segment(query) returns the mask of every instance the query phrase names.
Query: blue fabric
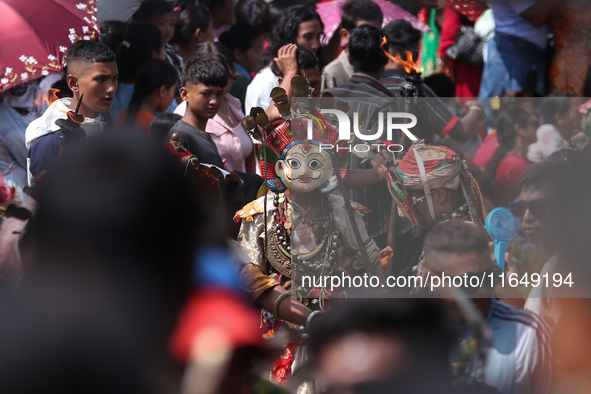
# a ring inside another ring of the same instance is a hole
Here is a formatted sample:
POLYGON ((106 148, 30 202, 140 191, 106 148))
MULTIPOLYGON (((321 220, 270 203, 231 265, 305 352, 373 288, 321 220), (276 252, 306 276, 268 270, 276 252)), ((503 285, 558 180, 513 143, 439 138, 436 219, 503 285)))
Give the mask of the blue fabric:
POLYGON ((63 144, 63 138, 61 138, 54 133, 39 137, 35 142, 34 142, 29 151, 30 165, 29 169, 35 180, 42 171, 52 168, 54 164, 57 160, 63 144))
POLYGON ((236 72, 244 77, 249 81, 253 80, 249 73, 243 66, 236 62, 234 62, 234 67, 236 72))
POLYGON ((545 89, 545 63, 544 59, 545 51, 538 46, 524 39, 502 33, 496 32, 494 37, 488 41, 488 53, 484 68, 479 95, 487 116, 486 120, 488 125, 492 115, 489 98, 500 96, 510 91, 517 91, 524 88, 531 70, 535 70, 537 74, 535 92, 544 93, 545 89))
POLYGON ((27 182, 27 175, 26 171, 27 163, 27 149, 25 146, 25 132, 27 125, 21 115, 0 101, 0 172, 3 176, 5 180, 10 182, 15 186, 26 186, 27 182))
POLYGON ((119 116, 123 111, 127 109, 131 100, 134 90, 134 85, 130 84, 120 83, 115 94, 110 114, 113 121, 116 121, 119 116))
POLYGON ((196 254, 194 260, 194 269, 196 277, 196 284, 200 286, 218 286, 239 293, 241 292, 241 286, 240 281, 234 267, 231 255, 228 250, 218 246, 202 247, 196 254))

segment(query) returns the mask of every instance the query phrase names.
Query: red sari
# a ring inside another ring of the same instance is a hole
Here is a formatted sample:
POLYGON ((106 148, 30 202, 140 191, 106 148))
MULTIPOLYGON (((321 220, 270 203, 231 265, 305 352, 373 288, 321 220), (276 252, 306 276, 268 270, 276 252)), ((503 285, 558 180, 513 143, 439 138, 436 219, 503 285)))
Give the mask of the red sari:
MULTIPOLYGON (((459 30, 462 26, 469 26, 473 27, 475 22, 480 16, 485 9, 478 0, 451 0, 448 1, 442 18, 441 39, 439 50, 439 55, 441 59, 446 58, 446 52, 449 47, 455 43, 456 37, 459 30)), ((455 97, 470 99, 478 97, 482 74, 484 66, 471 64, 461 61, 455 61, 448 58, 445 63, 449 76, 455 81, 456 89, 455 97)), ((460 100, 463 104, 464 100, 460 100)))

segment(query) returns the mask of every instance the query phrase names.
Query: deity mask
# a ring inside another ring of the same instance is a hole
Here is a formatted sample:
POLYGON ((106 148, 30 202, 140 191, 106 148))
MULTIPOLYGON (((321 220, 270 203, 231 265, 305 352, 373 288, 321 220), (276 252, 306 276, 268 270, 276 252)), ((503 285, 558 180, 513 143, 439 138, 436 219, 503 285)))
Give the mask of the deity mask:
POLYGON ((336 178, 331 159, 326 150, 321 150, 318 141, 312 140, 296 140, 291 143, 291 147, 287 151, 286 155, 275 163, 275 172, 289 190, 306 193, 319 189, 324 192, 333 190, 337 187, 336 178))
POLYGON ((338 141, 338 130, 329 125, 313 124, 313 139, 307 139, 308 119, 304 117, 297 117, 281 124, 270 132, 264 142, 263 150, 261 154, 261 171, 270 190, 276 193, 281 193, 288 189, 298 192, 310 192, 316 190, 326 193, 334 191, 338 186, 335 171, 330 154, 336 155, 338 169, 342 177, 346 177, 346 168, 348 168, 350 151, 342 148, 346 147, 346 141, 338 141), (328 145, 333 146, 339 145, 339 151, 319 149, 328 145))

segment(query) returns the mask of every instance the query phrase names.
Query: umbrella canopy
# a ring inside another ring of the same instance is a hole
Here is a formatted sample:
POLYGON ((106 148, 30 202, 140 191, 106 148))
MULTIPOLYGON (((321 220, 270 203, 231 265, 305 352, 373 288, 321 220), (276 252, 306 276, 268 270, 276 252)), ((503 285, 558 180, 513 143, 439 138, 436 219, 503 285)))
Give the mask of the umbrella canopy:
POLYGON ((108 21, 113 21, 111 20, 126 22, 140 7, 142 0, 97 0, 98 14, 99 22, 108 21))
MULTIPOLYGON (((333 0, 333 1, 318 3, 316 11, 320 16, 324 25, 324 35, 323 44, 328 43, 341 22, 342 8, 347 0, 333 0)), ((384 16, 383 27, 394 20, 400 19, 404 19, 410 22, 414 27, 422 32, 430 31, 430 28, 425 24, 421 22, 414 16, 400 7, 386 0, 374 0, 380 7, 384 16)))
POLYGON ((0 79, 0 93, 12 87, 50 74, 62 70, 64 66, 68 47, 77 41, 83 39, 88 40, 95 39, 100 34, 99 30, 96 5, 96 0, 37 0, 33 2, 18 0, 0 0, 0 13, 3 22, 0 26, 0 79))

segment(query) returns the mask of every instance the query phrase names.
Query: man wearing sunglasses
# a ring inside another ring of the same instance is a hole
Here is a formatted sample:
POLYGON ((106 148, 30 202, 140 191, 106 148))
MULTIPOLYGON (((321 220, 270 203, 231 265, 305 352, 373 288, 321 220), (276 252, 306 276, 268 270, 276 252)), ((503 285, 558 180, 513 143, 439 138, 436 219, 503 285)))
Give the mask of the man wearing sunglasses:
MULTIPOLYGON (((495 281, 491 281, 491 277, 498 278, 501 272, 493 262, 486 236, 471 224, 460 221, 449 221, 435 226, 427 235, 425 242, 425 270, 429 277, 452 277, 451 285, 471 298, 476 309, 485 320, 492 336, 488 342, 475 335, 471 329, 462 328, 453 362, 461 370, 468 368, 476 376, 482 376, 484 383, 497 389, 501 393, 548 393, 552 373, 549 328, 539 316, 533 312, 507 305, 493 298, 495 281), (478 362, 476 357, 469 357, 470 352, 476 354, 481 346, 485 352, 484 370, 474 364, 478 362), (454 286, 461 281, 457 278, 462 278, 462 286, 454 286), (481 280, 478 284, 473 278, 481 280)), ((454 293, 448 292, 450 284, 446 278, 442 287, 434 290, 441 293, 448 303, 459 327, 467 327, 468 315, 462 312, 455 298, 448 298, 454 293)))
MULTIPOLYGON (((540 273, 541 277, 547 274, 551 279, 553 274, 557 272, 557 265, 558 259, 556 239, 552 232, 551 217, 553 212, 551 208, 551 202, 554 198, 560 179, 565 176, 565 162, 550 159, 533 165, 524 171, 520 178, 521 193, 519 200, 510 204, 512 214, 519 219, 525 236, 529 241, 543 247, 548 260, 540 273)), ((524 307, 539 314, 552 328, 558 319, 559 315, 559 310, 552 293, 556 290, 552 286, 546 287, 541 283, 539 287, 534 287, 531 291, 524 307)))

